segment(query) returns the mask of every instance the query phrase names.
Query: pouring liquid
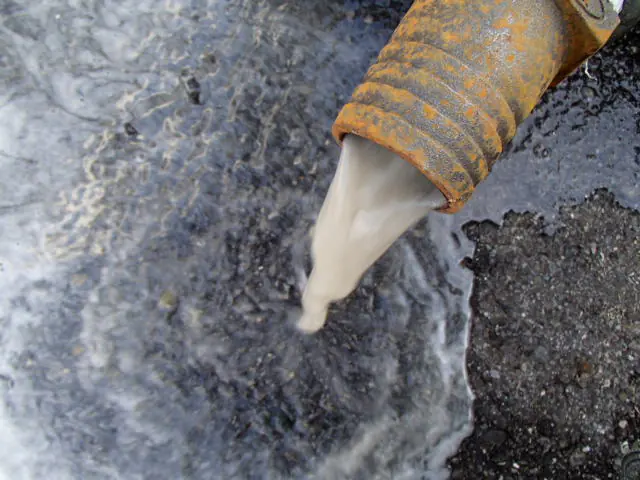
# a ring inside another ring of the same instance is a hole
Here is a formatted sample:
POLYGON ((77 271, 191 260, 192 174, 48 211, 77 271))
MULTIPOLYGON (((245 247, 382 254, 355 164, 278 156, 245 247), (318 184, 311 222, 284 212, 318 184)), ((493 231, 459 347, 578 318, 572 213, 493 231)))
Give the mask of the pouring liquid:
POLYGON ((312 249, 313 268, 304 291, 302 301, 303 313, 297 324, 298 328, 307 333, 313 333, 324 327, 329 304, 346 297, 354 290, 365 272, 402 234, 430 211, 444 206, 446 201, 441 192, 416 168, 385 148, 358 136, 348 135, 344 140, 338 167, 320 212, 313 232, 312 249))

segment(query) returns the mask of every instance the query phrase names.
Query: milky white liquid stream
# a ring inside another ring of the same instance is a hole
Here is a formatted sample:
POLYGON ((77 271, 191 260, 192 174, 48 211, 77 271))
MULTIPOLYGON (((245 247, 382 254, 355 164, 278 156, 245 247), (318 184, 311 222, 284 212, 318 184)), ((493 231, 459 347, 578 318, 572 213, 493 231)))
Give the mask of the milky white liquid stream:
POLYGON ((306 285, 302 300, 303 312, 297 326, 309 334, 318 331, 325 323, 329 304, 345 297, 354 290, 365 271, 409 228, 429 212, 444 205, 445 199, 438 189, 417 169, 390 151, 360 137, 349 135, 345 138, 337 170, 320 212, 314 229, 312 247, 313 269, 306 285))

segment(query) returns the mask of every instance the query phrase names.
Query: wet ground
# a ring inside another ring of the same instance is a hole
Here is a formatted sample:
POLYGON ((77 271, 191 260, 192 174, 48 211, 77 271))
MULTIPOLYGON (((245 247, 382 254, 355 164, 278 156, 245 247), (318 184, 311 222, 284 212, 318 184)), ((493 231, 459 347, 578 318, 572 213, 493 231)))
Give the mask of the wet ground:
MULTIPOLYGON (((576 73, 568 83, 549 93, 513 143, 510 154, 500 166, 471 207, 478 219, 485 217, 494 221, 467 222, 462 230, 476 245, 475 253, 464 262, 474 273, 473 315, 467 364, 474 394, 475 433, 463 442, 460 453, 450 461, 454 478, 562 478, 589 479, 618 478, 625 454, 640 448, 640 282, 640 216, 637 211, 640 201, 640 85, 640 37, 638 29, 621 42, 612 45, 588 63, 588 73, 576 73), (502 179, 510 179, 506 187, 499 186, 502 179), (506 206, 510 211, 501 218, 506 206)), ((638 478, 640 469, 635 468, 629 478, 638 478)))
POLYGON ((401 15, 394 10, 327 2, 296 4, 253 0, 245 2, 97 2, 3 3, 4 105, 0 115, 3 159, 2 196, 2 342, 0 367, 2 393, 0 464, 5 478, 211 478, 212 472, 220 478, 369 478, 395 474, 439 476, 443 463, 469 429, 470 394, 463 374, 471 274, 457 265, 462 245, 436 246, 450 231, 422 226, 372 271, 357 294, 331 311, 331 324, 317 336, 305 337, 294 328, 304 272, 308 267, 308 234, 335 169, 339 152, 329 133, 332 120, 401 15))
POLYGON ((476 429, 453 461, 455 478, 615 478, 625 454, 640 443, 640 294, 640 213, 620 207, 610 193, 599 191, 582 205, 562 209, 559 218, 563 225, 551 236, 545 235, 543 219, 532 214, 508 214, 500 227, 490 222, 466 224, 465 231, 477 245, 474 256, 466 262, 475 275, 472 303, 475 312, 467 361, 472 388, 477 396, 474 408, 476 429))
POLYGON ((621 454, 638 439, 637 360, 637 226, 640 98, 638 32, 608 49, 548 96, 519 133, 507 155, 465 211, 455 217, 434 215, 404 236, 369 273, 353 296, 332 309, 327 328, 312 338, 298 334, 292 324, 304 272, 309 267, 307 235, 335 169, 339 152, 328 134, 332 120, 410 2, 289 2, 271 1, 84 2, 53 0, 46 2, 0 2, 0 166, 0 252, 0 478, 211 478, 212 472, 220 478, 447 478, 445 461, 469 432, 473 388, 477 429, 450 463, 457 478, 535 478, 547 469, 551 478, 604 478, 617 472, 621 454), (471 316, 473 322, 466 378, 464 356, 471 316), (616 200, 603 193, 584 203, 597 188, 606 188, 616 200), (542 287, 557 284, 561 294, 542 287))

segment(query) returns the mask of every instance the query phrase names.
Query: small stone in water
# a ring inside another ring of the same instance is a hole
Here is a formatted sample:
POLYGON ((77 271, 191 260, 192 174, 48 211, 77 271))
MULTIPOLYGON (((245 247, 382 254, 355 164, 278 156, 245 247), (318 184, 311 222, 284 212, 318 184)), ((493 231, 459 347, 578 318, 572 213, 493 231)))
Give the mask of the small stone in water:
POLYGON ((178 297, 171 291, 167 289, 161 296, 158 302, 158 307, 163 310, 171 312, 176 310, 178 305, 179 301, 178 297))

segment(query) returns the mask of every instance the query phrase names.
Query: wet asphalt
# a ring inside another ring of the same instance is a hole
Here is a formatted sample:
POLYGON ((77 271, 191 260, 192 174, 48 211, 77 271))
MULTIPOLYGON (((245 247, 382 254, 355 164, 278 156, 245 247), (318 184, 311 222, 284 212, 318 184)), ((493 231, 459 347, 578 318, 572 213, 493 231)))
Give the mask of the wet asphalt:
POLYGON ((631 452, 640 448, 640 244, 640 75, 640 30, 636 29, 625 38, 607 47, 564 84, 549 92, 516 137, 495 176, 481 188, 482 203, 472 215, 485 216, 492 220, 467 222, 462 229, 476 245, 474 254, 464 262, 474 272, 473 315, 467 365, 474 394, 475 432, 463 442, 460 452, 450 462, 455 479, 569 478, 582 479, 639 478, 640 471, 631 452), (620 468, 629 463, 625 474, 620 468))

